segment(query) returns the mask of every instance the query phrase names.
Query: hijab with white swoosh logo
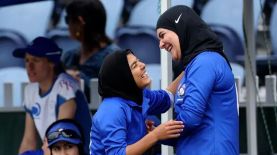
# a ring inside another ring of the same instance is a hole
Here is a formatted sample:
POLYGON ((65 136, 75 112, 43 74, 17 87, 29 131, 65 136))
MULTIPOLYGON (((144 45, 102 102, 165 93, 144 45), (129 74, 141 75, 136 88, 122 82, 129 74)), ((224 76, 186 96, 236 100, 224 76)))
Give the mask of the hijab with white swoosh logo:
POLYGON ((186 67, 189 62, 196 56, 200 53, 208 50, 216 52, 222 55, 226 60, 230 67, 229 61, 226 56, 223 52, 223 47, 222 43, 217 36, 207 25, 192 9, 186 6, 182 5, 176 5, 178 6, 171 7, 160 16, 157 22, 156 29, 160 28, 164 28, 172 31, 176 33, 179 38, 181 49, 183 65, 186 67))

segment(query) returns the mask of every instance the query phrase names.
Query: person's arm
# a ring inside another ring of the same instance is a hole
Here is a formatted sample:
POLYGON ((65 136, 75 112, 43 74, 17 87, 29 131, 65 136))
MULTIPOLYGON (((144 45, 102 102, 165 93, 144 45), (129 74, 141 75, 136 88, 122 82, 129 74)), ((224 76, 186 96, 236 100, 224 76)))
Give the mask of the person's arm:
POLYGON ((36 148, 36 128, 34 122, 29 113, 26 113, 25 122, 25 126, 23 138, 19 149, 19 154, 20 154, 26 151, 31 150, 35 150, 36 148))
POLYGON ((76 103, 74 99, 69 99, 69 100, 62 104, 59 108, 58 120, 59 119, 70 118, 74 118, 76 111, 76 103))
POLYGON ((141 139, 135 143, 127 146, 126 151, 126 155, 138 155, 142 154, 146 151, 158 141, 161 140, 172 138, 176 138, 180 136, 180 132, 182 132, 184 127, 183 123, 181 121, 177 121, 171 120, 169 121, 164 123, 155 128, 154 130, 150 132, 141 139))
POLYGON ((184 71, 180 73, 178 77, 171 82, 167 87, 166 89, 172 93, 174 96, 175 94, 180 81, 184 75, 184 71))
MULTIPOLYGON (((128 123, 133 120, 128 117, 132 114, 127 111, 131 110, 126 104, 122 104, 114 100, 110 100, 106 99, 101 103, 101 107, 98 110, 93 119, 93 123, 91 135, 95 135, 93 131, 98 131, 96 137, 100 138, 104 149, 106 154, 109 155, 115 154, 120 155, 129 155, 131 154, 138 155, 143 153, 159 140, 161 139, 177 137, 183 128, 182 122, 178 121, 170 121, 163 124, 157 127, 150 133, 146 135, 142 135, 138 137, 132 132, 128 133, 128 128, 132 127, 133 128, 141 128, 143 127, 142 123, 137 126, 133 126, 128 123), (109 111, 109 115, 114 117, 107 117, 107 111, 109 111), (135 142, 129 141, 137 139, 135 142), (107 101, 110 104, 106 104, 107 101), (132 139, 128 140, 128 137, 132 139)), ((95 147, 99 144, 91 139, 91 145, 95 147)), ((135 130, 139 132, 139 130, 135 130)))
POLYGON ((77 106, 77 104, 75 100, 76 96, 76 91, 77 91, 79 87, 78 83, 70 78, 69 75, 65 75, 69 77, 66 77, 59 81, 59 87, 57 88, 59 93, 57 97, 59 98, 57 100, 60 102, 56 104, 59 105, 58 110, 58 121, 59 119, 70 118, 74 118, 76 112, 77 106))
POLYGON ((165 112, 170 108, 174 101, 174 96, 176 92, 177 86, 178 88, 179 83, 182 78, 184 74, 184 70, 172 83, 170 83, 166 89, 167 90, 158 90, 150 91, 146 89, 144 91, 144 97, 146 97, 150 99, 148 113, 149 115, 153 115, 160 114, 165 112))

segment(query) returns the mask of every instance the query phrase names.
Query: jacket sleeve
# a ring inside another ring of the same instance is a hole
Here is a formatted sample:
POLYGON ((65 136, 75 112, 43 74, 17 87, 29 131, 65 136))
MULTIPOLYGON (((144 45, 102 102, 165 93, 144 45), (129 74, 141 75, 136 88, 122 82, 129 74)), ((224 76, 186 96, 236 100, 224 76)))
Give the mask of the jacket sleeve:
POLYGON ((159 90, 151 91, 147 89, 145 89, 144 92, 144 97, 149 100, 149 105, 148 114, 151 115, 160 114, 165 112, 170 108, 171 104, 170 96, 169 95, 167 91, 163 90, 159 90))
POLYGON ((99 120, 95 123, 100 130, 101 131, 100 133, 102 138, 101 142, 104 146, 105 151, 106 155, 113 155, 117 154, 118 155, 125 155, 126 153, 127 141, 126 143, 127 135, 127 124, 125 112, 124 108, 115 104, 110 104, 109 111, 109 115, 105 114, 107 119, 103 119, 99 120))
POLYGON ((206 110, 209 98, 215 83, 216 76, 215 67, 213 62, 206 61, 199 59, 201 60, 195 60, 192 65, 188 67, 185 73, 185 80, 180 85, 184 87, 185 91, 184 96, 180 98, 176 97, 175 104, 176 119, 184 122, 185 128, 184 132, 189 131, 193 129, 201 124, 206 110))

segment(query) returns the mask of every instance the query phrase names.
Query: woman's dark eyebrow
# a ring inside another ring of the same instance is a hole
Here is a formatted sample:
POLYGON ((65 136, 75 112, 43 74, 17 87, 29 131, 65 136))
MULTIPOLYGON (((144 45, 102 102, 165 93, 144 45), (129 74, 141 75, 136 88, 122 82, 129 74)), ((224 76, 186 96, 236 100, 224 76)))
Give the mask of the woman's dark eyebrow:
POLYGON ((162 33, 164 32, 160 32, 159 34, 159 38, 163 37, 162 36, 162 33))
POLYGON ((135 61, 131 63, 130 67, 132 68, 137 62, 137 58, 135 61))

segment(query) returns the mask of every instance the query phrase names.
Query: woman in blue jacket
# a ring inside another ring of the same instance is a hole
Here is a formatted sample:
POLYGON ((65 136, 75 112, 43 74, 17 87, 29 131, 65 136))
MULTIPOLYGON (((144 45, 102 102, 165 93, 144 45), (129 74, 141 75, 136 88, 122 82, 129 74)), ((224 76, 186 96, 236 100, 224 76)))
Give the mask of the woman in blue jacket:
POLYGON ((146 71, 145 64, 141 62, 134 56, 130 50, 120 52, 116 52, 107 56, 104 61, 99 74, 99 85, 98 90, 103 99, 101 104, 93 118, 92 124, 90 150, 90 155, 103 155, 107 154, 115 155, 142 154, 159 140, 178 137, 183 128, 183 125, 181 121, 175 121, 171 120, 162 124, 147 134, 147 129, 145 124, 146 118, 149 115, 159 114, 165 112, 170 108, 173 97, 172 93, 175 93, 178 81, 178 77, 166 90, 151 91, 145 88, 149 85, 151 81, 146 71))
POLYGON ((172 55, 172 60, 181 61, 183 65, 184 75, 177 89, 174 106, 175 108, 176 120, 182 121, 185 127, 180 137, 176 143, 176 151, 177 155, 206 155, 210 154, 219 155, 235 155, 239 154, 239 130, 236 88, 233 74, 228 60, 223 51, 222 43, 206 24, 193 10, 185 6, 174 6, 166 11, 159 17, 156 28, 158 37, 160 41, 159 47, 166 50, 172 55))

